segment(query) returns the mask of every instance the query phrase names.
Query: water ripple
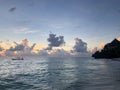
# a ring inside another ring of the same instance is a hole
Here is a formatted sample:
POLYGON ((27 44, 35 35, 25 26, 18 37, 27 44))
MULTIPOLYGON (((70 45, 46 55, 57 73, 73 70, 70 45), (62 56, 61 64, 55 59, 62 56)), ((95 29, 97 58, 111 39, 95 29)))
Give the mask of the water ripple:
POLYGON ((0 90, 120 90, 119 84, 120 82, 120 62, 113 61, 109 60, 94 60, 90 58, 63 58, 65 59, 57 58, 40 58, 26 59, 22 61, 13 61, 9 59, 2 59, 1 57, 0 62, 0 90))

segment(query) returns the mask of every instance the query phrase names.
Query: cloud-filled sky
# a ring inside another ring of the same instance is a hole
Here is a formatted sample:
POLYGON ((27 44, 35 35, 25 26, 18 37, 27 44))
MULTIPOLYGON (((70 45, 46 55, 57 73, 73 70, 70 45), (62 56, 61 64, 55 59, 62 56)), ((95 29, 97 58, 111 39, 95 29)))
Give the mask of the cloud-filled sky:
MULTIPOLYGON (((72 49, 74 46, 74 38, 78 37, 78 39, 79 39, 86 43, 88 48, 92 48, 99 45, 100 43, 104 43, 109 42, 115 38, 118 38, 120 35, 120 0, 0 0, 0 41, 4 42, 4 45, 6 42, 8 46, 11 47, 13 41, 14 42, 22 42, 20 41, 26 38, 31 41, 29 42, 32 47, 32 43, 36 43, 37 47, 39 43, 39 45, 42 45, 38 47, 38 49, 42 47, 43 48, 49 47, 48 44, 50 45, 48 41, 47 40, 49 37, 50 32, 51 32, 59 36, 55 36, 57 37, 62 36, 65 38, 63 39, 65 42, 65 46, 61 46, 65 49, 73 50, 72 49)), ((1 51, 1 46, 0 49, 1 51)))

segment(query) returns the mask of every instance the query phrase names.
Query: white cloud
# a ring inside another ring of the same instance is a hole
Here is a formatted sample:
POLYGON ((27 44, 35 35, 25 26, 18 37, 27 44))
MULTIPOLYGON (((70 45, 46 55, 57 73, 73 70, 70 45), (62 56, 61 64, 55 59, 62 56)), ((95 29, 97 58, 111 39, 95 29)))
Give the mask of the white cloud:
POLYGON ((40 32, 37 30, 32 30, 28 28, 17 28, 19 29, 14 29, 14 33, 17 34, 28 34, 40 32))

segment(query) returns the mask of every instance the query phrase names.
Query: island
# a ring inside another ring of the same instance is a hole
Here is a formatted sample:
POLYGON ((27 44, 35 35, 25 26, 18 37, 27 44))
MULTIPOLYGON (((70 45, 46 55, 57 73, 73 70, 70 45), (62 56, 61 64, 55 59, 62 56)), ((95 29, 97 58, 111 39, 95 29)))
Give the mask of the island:
POLYGON ((96 51, 93 55, 92 53, 92 57, 97 58, 95 59, 99 59, 103 58, 107 59, 120 58, 120 41, 119 41, 116 39, 115 39, 111 42, 106 44, 102 50, 100 51, 96 51))

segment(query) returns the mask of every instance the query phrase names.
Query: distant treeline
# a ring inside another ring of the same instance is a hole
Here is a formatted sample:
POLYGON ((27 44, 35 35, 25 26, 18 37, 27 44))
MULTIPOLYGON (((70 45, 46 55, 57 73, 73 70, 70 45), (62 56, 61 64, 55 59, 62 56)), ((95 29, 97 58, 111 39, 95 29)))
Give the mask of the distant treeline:
POLYGON ((109 59, 114 58, 120 58, 120 41, 119 41, 116 39, 114 39, 111 43, 107 43, 101 51, 97 51, 91 56, 97 59, 101 58, 105 58, 109 59))

